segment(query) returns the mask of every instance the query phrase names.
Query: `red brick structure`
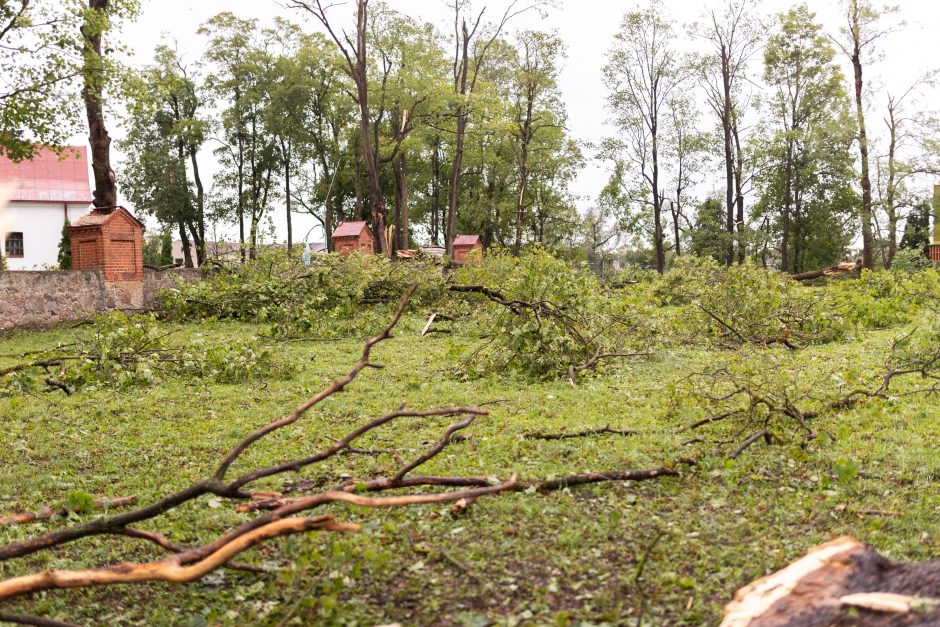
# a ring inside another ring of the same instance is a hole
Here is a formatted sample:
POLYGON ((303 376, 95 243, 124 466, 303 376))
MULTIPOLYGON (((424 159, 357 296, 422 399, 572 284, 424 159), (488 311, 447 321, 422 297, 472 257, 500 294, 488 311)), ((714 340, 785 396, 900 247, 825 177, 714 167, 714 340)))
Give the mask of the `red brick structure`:
POLYGON ((70 226, 72 257, 72 269, 77 270, 102 270, 105 281, 109 286, 118 302, 124 305, 138 306, 143 298, 142 286, 143 278, 142 241, 143 225, 122 206, 112 210, 96 209, 70 226))
POLYGON ((482 258, 482 253, 483 249, 479 235, 457 235, 454 240, 453 245, 453 261, 462 263, 482 258))
POLYGON ((940 244, 931 244, 929 247, 929 252, 931 260, 935 265, 940 263, 940 244))
POLYGON ((341 222, 332 235, 334 251, 341 256, 349 256, 356 252, 363 254, 372 254, 375 249, 373 236, 365 221, 355 221, 351 222, 341 222))

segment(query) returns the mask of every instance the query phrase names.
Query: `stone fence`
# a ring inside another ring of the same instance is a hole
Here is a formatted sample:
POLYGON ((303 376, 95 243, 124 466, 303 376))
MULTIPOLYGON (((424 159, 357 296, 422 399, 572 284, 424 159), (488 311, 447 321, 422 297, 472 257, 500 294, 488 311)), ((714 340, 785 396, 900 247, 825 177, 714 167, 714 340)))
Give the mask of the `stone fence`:
MULTIPOLYGON (((104 270, 75 270, 71 271, 12 271, 0 272, 0 332, 16 328, 31 328, 44 327, 67 321, 81 320, 94 315, 117 309, 139 309, 129 306, 125 291, 128 285, 105 281, 104 270)), ((199 269, 178 269, 159 273, 148 269, 143 271, 142 292, 142 305, 145 310, 157 306, 157 297, 160 291, 174 287, 180 278, 187 283, 195 282, 204 275, 199 269)))

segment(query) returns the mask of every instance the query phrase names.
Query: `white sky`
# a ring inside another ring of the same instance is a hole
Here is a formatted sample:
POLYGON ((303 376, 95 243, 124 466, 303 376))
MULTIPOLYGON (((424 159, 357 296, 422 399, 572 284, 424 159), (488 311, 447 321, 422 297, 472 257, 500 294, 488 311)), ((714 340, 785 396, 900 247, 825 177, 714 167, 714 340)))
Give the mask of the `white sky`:
MULTIPOLYGON (((512 22, 511 31, 526 28, 556 29, 568 47, 568 58, 561 76, 561 88, 568 108, 570 133, 577 139, 595 143, 614 132, 606 123, 606 92, 600 73, 623 12, 649 3, 623 2, 616 0, 560 0, 544 20, 531 13, 512 22)), ((175 40, 187 62, 197 65, 205 42, 195 32, 211 15, 228 10, 243 18, 257 18, 265 26, 280 14, 312 30, 316 26, 301 13, 285 9, 273 0, 144 0, 144 12, 137 21, 125 27, 122 37, 134 53, 134 62, 144 64, 151 60, 153 50, 165 34, 175 40)), ((926 71, 940 66, 940 0, 894 0, 901 10, 895 20, 905 20, 904 29, 882 40, 883 59, 868 71, 866 80, 874 90, 868 124, 876 133, 881 130, 880 113, 888 90, 899 93, 926 71)), ((448 34, 452 17, 444 0, 387 0, 390 6, 409 15, 434 23, 448 34)), ((582 198, 581 205, 587 206, 605 184, 609 173, 602 163, 589 162, 571 190, 582 198)), ((672 16, 683 22, 698 19, 707 7, 722 5, 718 0, 664 0, 663 4, 672 16)), ((841 22, 838 0, 806 0, 830 33, 836 35, 841 22)), ((352 2, 331 10, 335 25, 352 26, 352 2)), ((796 4, 791 0, 763 0, 762 13, 772 15, 796 4)), ((315 222, 312 218, 296 215, 294 221, 295 239, 303 239, 315 222)), ((488 5, 487 13, 491 19, 502 13, 508 0, 474 0, 477 7, 488 5)), ((940 89, 924 95, 922 106, 940 110, 940 89)), ((206 145, 200 158, 210 175, 215 169, 212 159, 212 145, 206 145)), ((279 239, 285 238, 283 210, 275 209, 274 215, 279 239)), ((114 138, 120 137, 120 129, 113 118, 109 125, 114 138)), ((322 240, 322 234, 315 229, 309 240, 322 240)), ((121 167, 118 153, 113 160, 116 169, 121 167)))

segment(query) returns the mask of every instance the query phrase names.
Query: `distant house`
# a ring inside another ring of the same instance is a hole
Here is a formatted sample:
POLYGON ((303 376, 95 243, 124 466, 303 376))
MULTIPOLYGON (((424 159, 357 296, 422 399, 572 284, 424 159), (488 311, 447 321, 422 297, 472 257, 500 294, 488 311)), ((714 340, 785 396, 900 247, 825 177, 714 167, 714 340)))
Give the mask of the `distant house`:
POLYGON ((73 146, 61 157, 49 149, 40 149, 33 159, 15 163, 4 157, 0 157, 0 183, 13 183, 14 189, 9 206, 2 211, 6 214, 0 222, 3 226, 3 250, 8 270, 29 270, 55 266, 58 262, 58 251, 63 225, 66 219, 73 223, 89 212, 92 196, 89 180, 87 151, 84 146, 73 146))
POLYGON ((372 234, 365 221, 340 222, 332 236, 335 252, 340 255, 345 256, 349 256, 355 252, 359 252, 363 254, 370 254, 374 252, 374 239, 372 234))
POLYGON ((479 235, 457 235, 454 240, 453 245, 453 260, 457 262, 463 262, 469 259, 478 259, 482 257, 482 244, 479 235))

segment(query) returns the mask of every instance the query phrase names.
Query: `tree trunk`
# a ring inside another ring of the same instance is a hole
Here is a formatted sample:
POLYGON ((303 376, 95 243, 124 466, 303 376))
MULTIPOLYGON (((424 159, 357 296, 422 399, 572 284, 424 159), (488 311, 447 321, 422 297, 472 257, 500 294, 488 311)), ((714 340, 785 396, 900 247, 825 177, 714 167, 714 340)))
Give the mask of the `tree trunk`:
MULTIPOLYGON (((650 121, 652 145, 652 186, 654 217, 654 242, 657 272, 662 275, 665 271, 664 231, 662 223, 662 209, 663 199, 659 192, 658 135, 658 112, 654 111, 650 121)), ((652 101, 655 102, 655 94, 652 101)))
POLYGON ((438 141, 434 143, 431 155, 431 166, 432 170, 431 177, 431 237, 433 245, 438 245, 440 240, 440 211, 441 207, 440 198, 440 182, 441 166, 438 141))
POLYGON ((287 251, 287 255, 291 257, 293 245, 292 222, 291 190, 290 167, 290 148, 282 143, 282 151, 284 155, 285 198, 286 210, 287 251))
POLYGON ((98 208, 108 208, 117 206, 116 176, 110 165, 110 150, 111 140, 104 121, 103 104, 103 93, 105 80, 104 61, 101 53, 103 24, 107 19, 111 0, 88 0, 89 9, 96 14, 97 23, 87 20, 80 29, 84 41, 83 48, 83 83, 82 96, 84 101, 89 129, 89 142, 91 149, 92 163, 95 185, 93 196, 93 205, 98 208))
POLYGON ((463 154, 465 141, 466 119, 466 114, 461 111, 458 115, 457 122, 457 133, 455 151, 451 174, 445 237, 445 248, 448 255, 453 255, 453 242, 455 235, 457 205, 463 154))
POLYGON ((863 95, 863 72, 859 36, 858 15, 856 11, 853 15, 854 50, 851 58, 854 72, 855 100, 856 107, 861 164, 862 205, 860 213, 863 243, 863 252, 862 263, 863 267, 870 270, 874 268, 874 242, 872 226, 872 204, 871 185, 869 171, 869 150, 865 123, 863 95))
MULTIPOLYGON (((452 256, 455 233, 456 216, 463 155, 468 114, 465 103, 461 102, 457 107, 456 116, 456 139, 454 159, 451 173, 445 242, 446 254, 452 256)), ((459 71, 455 60, 455 93, 461 96, 466 96, 468 87, 470 33, 465 20, 463 20, 460 44, 460 58, 459 71)))
POLYGON ((729 52, 723 44, 721 50, 721 55, 723 90, 723 108, 721 121, 723 133, 726 186, 726 228, 728 235, 728 242, 726 252, 726 263, 729 267, 734 262, 734 232, 735 228, 734 203, 734 170, 732 150, 732 134, 731 130, 732 120, 730 69, 728 56, 729 52))
POLYGON ((788 138, 787 143, 787 147, 786 160, 784 170, 785 181, 784 186, 784 202, 782 210, 781 259, 781 270, 784 272, 789 272, 791 268, 789 256, 789 246, 791 223, 790 225, 792 203, 793 199, 792 189, 793 155, 793 143, 792 138, 788 138))
POLYGON ((194 268, 191 252, 190 240, 187 234, 186 225, 181 219, 178 224, 184 259, 184 267, 189 268, 194 268))
POLYGON ((357 0, 357 28, 355 62, 350 61, 350 71, 357 90, 357 104, 359 109, 361 145, 361 152, 366 170, 369 204, 377 252, 385 253, 386 208, 378 174, 378 147, 373 148, 371 134, 371 122, 369 113, 368 90, 367 41, 368 19, 367 0, 357 0))
POLYGON ((898 218, 896 204, 896 183, 897 169, 896 158, 897 136, 897 123, 895 117, 894 105, 892 101, 889 105, 889 125, 890 138, 888 158, 888 179, 886 189, 885 206, 888 222, 888 249, 885 264, 885 268, 891 268, 897 249, 897 232, 898 218))
POLYGON ((197 159, 197 147, 192 145, 189 148, 190 159, 193 170, 194 181, 197 191, 197 217, 196 228, 198 233, 197 244, 197 259, 200 266, 204 264, 206 256, 205 233, 205 196, 197 159))
POLYGON ((744 164, 743 151, 741 146, 737 122, 735 118, 732 128, 735 151, 735 173, 734 177, 735 187, 736 220, 737 242, 737 259, 739 264, 743 264, 745 260, 746 254, 745 219, 743 185, 743 174, 744 164))
POLYGON ((238 138, 238 164, 237 169, 238 191, 237 210, 238 214, 239 230, 240 256, 242 262, 244 263, 246 259, 246 252, 245 248, 246 244, 245 233, 244 188, 244 156, 243 133, 239 129, 238 138))

